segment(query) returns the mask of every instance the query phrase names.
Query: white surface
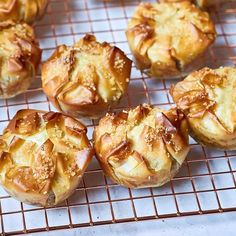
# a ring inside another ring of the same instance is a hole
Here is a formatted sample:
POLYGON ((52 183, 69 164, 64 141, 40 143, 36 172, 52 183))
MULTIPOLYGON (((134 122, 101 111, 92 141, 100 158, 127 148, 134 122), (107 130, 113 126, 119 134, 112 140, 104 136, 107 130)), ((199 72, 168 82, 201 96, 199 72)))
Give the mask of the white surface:
POLYGON ((236 212, 231 213, 226 213, 209 215, 195 216, 183 217, 161 220, 156 220, 141 222, 128 223, 118 224, 103 226, 96 226, 92 227, 75 229, 64 231, 56 231, 48 233, 33 234, 32 236, 40 235, 51 236, 55 235, 60 236, 78 236, 76 235, 90 236, 94 235, 99 236, 109 235, 116 236, 132 235, 139 236, 158 236, 162 235, 171 236, 195 236, 199 235, 204 236, 218 235, 225 236, 232 235, 232 236, 236 234, 236 229, 235 225, 236 219, 236 212))

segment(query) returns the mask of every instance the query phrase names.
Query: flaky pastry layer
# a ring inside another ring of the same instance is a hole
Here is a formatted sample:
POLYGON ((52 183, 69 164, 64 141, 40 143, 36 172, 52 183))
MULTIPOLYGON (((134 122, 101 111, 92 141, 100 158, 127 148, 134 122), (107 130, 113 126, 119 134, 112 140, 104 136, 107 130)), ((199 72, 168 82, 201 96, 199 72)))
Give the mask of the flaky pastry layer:
POLYGON ((223 67, 213 70, 214 69, 207 68, 194 72, 182 81, 171 87, 171 93, 174 101, 179 109, 186 115, 192 135, 195 138, 200 142, 205 145, 223 149, 236 149, 236 95, 235 91, 236 85, 236 69, 229 67, 223 67))
POLYGON ((46 9, 47 5, 49 1, 47 0, 2 0, 4 1, 0 1, 0 21, 11 20, 19 21, 23 21, 28 23, 32 23, 42 17, 46 9))
POLYGON ((182 115, 178 113, 176 109, 165 111, 145 104, 139 106, 134 109, 128 111, 124 111, 118 114, 108 114, 103 118, 100 121, 94 132, 94 145, 97 158, 100 163, 102 168, 106 174, 116 182, 127 187, 134 188, 141 188, 153 186, 161 186, 170 180, 178 171, 185 159, 189 150, 188 139, 188 132, 185 119, 182 115))
POLYGON ((25 23, 17 23, 13 21, 6 21, 0 23, 0 59, 1 63, 0 72, 0 99, 13 97, 23 92, 28 89, 36 74, 36 71, 40 62, 41 56, 41 50, 37 41, 35 38, 34 29, 25 23))
POLYGON ((0 139, 0 183, 11 196, 23 202, 36 205, 45 206, 54 206, 68 198, 74 191, 78 185, 86 168, 90 162, 93 154, 93 150, 86 135, 86 127, 74 118, 58 113, 33 110, 20 110, 10 122, 0 139))
POLYGON ((42 67, 42 79, 44 91, 50 100, 56 107, 59 110, 74 116, 87 116, 93 118, 97 118, 103 114, 113 105, 117 103, 125 92, 129 83, 131 70, 131 62, 119 48, 112 46, 106 42, 102 43, 97 42, 95 37, 91 35, 87 35, 71 47, 63 45, 58 47, 53 54, 42 67))
POLYGON ((214 25, 207 12, 202 11, 193 4, 187 1, 177 3, 141 3, 136 9, 128 25, 128 28, 126 34, 130 48, 134 56, 136 62, 136 66, 151 76, 159 78, 173 78, 177 77, 187 69, 190 70, 193 65, 195 60, 206 51, 207 48, 213 43, 216 36, 216 33, 214 25))

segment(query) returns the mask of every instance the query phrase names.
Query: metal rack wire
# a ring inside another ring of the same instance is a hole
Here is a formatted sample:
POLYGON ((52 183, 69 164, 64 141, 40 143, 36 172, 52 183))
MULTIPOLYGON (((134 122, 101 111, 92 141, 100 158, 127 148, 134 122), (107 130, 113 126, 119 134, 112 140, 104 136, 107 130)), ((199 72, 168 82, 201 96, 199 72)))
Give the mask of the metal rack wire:
MULTIPOLYGON (((46 208, 34 207, 20 203, 11 198, 6 192, 0 189, 0 227, 2 235, 12 235, 24 233, 45 231, 107 224, 192 215, 216 213, 236 210, 236 151, 229 152, 209 149, 201 146, 191 140, 192 149, 180 173, 168 184, 160 188, 151 188, 140 190, 126 189, 111 182, 104 175, 95 158, 85 173, 83 180, 73 196, 57 207, 46 208)), ((86 33, 94 33, 100 41, 105 40, 115 44, 131 56, 124 34, 128 19, 132 14, 139 0, 118 0, 114 1, 90 0, 51 0, 45 17, 35 27, 36 32, 43 50, 43 61, 49 56, 57 45, 64 43, 68 45, 72 44, 86 33)), ((211 15, 216 24, 218 37, 215 43, 204 57, 205 64, 212 67, 223 65, 236 66, 236 0, 226 0, 219 8, 212 10, 211 15)), ((132 107, 144 102, 166 108, 172 105, 168 90, 171 84, 177 81, 162 80, 158 81, 147 77, 133 67, 131 81, 129 90, 116 110, 132 107)), ((7 100, 0 100, 0 133, 18 109, 29 108, 48 110, 54 110, 43 93, 40 84, 40 74, 31 89, 16 98, 7 100)), ((82 121, 88 126, 88 134, 91 139, 93 128, 97 121, 85 119, 82 121)))

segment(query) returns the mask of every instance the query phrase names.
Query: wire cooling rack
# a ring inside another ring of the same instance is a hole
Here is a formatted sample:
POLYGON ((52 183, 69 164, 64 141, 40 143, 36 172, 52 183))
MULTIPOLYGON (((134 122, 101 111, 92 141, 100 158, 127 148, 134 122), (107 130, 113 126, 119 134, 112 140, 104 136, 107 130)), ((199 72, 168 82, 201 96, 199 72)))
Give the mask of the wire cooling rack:
MULTIPOLYGON (((84 177, 73 196, 59 206, 50 208, 43 208, 26 205, 11 198, 4 190, 0 188, 0 227, 2 235, 12 235, 24 233, 45 231, 124 222, 202 214, 217 213, 236 210, 236 151, 232 152, 215 150, 203 147, 191 140, 191 151, 179 174, 168 184, 160 188, 149 188, 141 190, 132 190, 116 185, 104 176, 95 158, 85 173, 84 177)), ((43 51, 43 61, 49 57, 57 45, 64 44, 70 45, 87 33, 94 33, 100 41, 105 40, 115 44, 123 50, 131 57, 124 32, 129 18, 140 1, 134 0, 112 0, 108 1, 94 0, 51 0, 46 15, 35 27, 36 33, 43 51)), ((214 68, 223 65, 236 66, 236 0, 225 0, 220 7, 211 12, 212 17, 216 24, 218 37, 216 41, 203 58, 205 64, 214 68)), ((178 80, 157 80, 149 78, 133 67, 131 81, 128 93, 124 97, 116 110, 132 107, 144 102, 166 108, 173 105, 167 89, 178 80)), ((17 110, 25 108, 30 108, 48 110, 54 110, 43 93, 41 88, 39 75, 33 86, 25 93, 13 99, 5 100, 0 100, 0 134, 17 110)), ((93 128, 97 121, 85 119, 82 121, 87 125, 89 138, 91 139, 93 128)))

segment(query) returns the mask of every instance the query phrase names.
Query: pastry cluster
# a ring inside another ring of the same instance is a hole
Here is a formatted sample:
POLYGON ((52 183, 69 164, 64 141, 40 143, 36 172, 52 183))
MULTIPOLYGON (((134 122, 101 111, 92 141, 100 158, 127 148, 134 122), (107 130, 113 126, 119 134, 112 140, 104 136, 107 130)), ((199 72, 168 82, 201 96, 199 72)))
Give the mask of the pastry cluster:
POLYGON ((100 44, 93 35, 87 35, 72 46, 71 48, 64 45, 58 46, 56 50, 50 58, 43 64, 42 71, 42 80, 43 90, 50 100, 58 110, 75 116, 87 116, 92 118, 96 118, 100 116, 110 109, 111 106, 117 103, 125 92, 129 84, 131 69, 131 62, 120 49, 105 42, 100 44))
MULTIPOLYGON (((236 150, 236 68, 227 67, 216 69, 204 68, 190 74, 183 80, 172 87, 170 92, 176 105, 168 111, 146 104, 117 113, 105 113, 115 106, 126 92, 130 81, 132 62, 121 49, 106 42, 98 42, 95 36, 87 34, 71 46, 61 45, 57 47, 52 55, 42 64, 42 89, 59 112, 50 112, 27 109, 18 111, 0 137, 0 183, 11 196, 23 202, 43 206, 54 206, 68 198, 77 187, 94 154, 98 160, 105 174, 117 183, 132 188, 156 187, 165 184, 175 176, 184 162, 190 149, 188 138, 189 134, 203 145, 232 150, 236 150), (93 131, 93 148, 88 138, 86 127, 76 119, 81 117, 98 118, 103 116, 93 131)), ((200 9, 211 6, 216 1, 206 0, 191 1, 187 0, 162 0, 161 3, 140 3, 129 22, 126 32, 127 39, 137 67, 148 75, 159 78, 175 78, 186 72, 216 39, 216 32, 214 24, 211 20, 209 14, 200 9)), ((0 98, 10 98, 27 90, 35 76, 41 57, 41 52, 32 27, 26 23, 32 23, 41 17, 45 11, 48 0, 8 0, 0 3, 0 59, 1 63, 0 74, 0 98)))
POLYGON ((19 200, 31 204, 45 206, 52 206, 57 204, 69 197, 76 188, 93 155, 93 150, 86 135, 86 127, 73 118, 59 113, 38 111, 34 110, 20 110, 10 122, 0 139, 0 183, 10 195, 19 200))
POLYGON ((36 74, 37 69, 40 62, 41 56, 41 50, 37 41, 34 34, 33 28, 25 23, 17 23, 13 21, 9 20, 9 21, 0 22, 0 48, 1 52, 0 57, 1 64, 0 71, 0 98, 10 98, 15 96, 23 92, 28 89, 30 85, 36 74))
POLYGON ((128 111, 124 111, 118 114, 108 114, 100 120, 99 125, 95 127, 94 136, 94 146, 97 157, 105 173, 117 183, 133 188, 137 188, 161 186, 170 180, 178 171, 185 159, 189 151, 187 123, 183 115, 178 113, 176 109, 166 111, 144 104, 128 111))
POLYGON ((26 91, 30 86, 35 77, 41 58, 41 51, 38 43, 35 37, 34 29, 26 23, 32 23, 42 17, 46 9, 49 0, 5 0, 0 2, 0 46, 1 52, 0 59, 1 63, 0 76, 0 99, 11 98, 26 91))
POLYGON ((175 3, 141 3, 137 8, 133 16, 129 22, 126 33, 129 45, 134 57, 137 67, 152 77, 165 78, 176 78, 188 67, 190 67, 192 62, 205 52, 208 47, 213 43, 216 36, 216 33, 214 25, 207 12, 203 12, 194 5, 187 1, 175 3))
POLYGON ((3 21, 11 19, 11 20, 22 21, 29 23, 33 23, 36 20, 40 19, 43 15, 47 6, 49 0, 4 0, 0 2, 0 21, 3 21))
POLYGON ((225 67, 214 70, 207 68, 192 73, 187 78, 173 86, 172 85, 171 93, 174 101, 177 105, 178 109, 184 113, 188 122, 192 136, 201 143, 205 145, 223 149, 236 150, 236 94, 235 90, 236 86, 236 68, 225 67))
POLYGON ((182 2, 189 1, 187 2, 197 3, 195 4, 202 8, 207 8, 213 6, 217 4, 221 1, 223 2, 223 0, 160 0, 160 2, 167 2, 171 3, 182 2))

